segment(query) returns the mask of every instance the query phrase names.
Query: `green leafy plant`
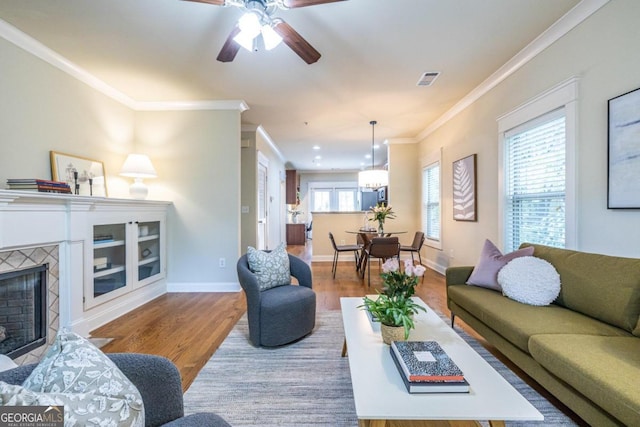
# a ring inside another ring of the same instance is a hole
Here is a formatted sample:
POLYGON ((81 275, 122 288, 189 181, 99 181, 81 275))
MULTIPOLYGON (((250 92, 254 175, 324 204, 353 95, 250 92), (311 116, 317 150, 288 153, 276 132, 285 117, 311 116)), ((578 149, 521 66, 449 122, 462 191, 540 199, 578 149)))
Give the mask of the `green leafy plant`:
POLYGON ((383 273, 381 274, 383 281, 383 294, 393 297, 398 296, 403 296, 407 298, 413 296, 420 277, 424 275, 426 269, 421 265, 414 266, 412 260, 408 259, 404 261, 404 272, 400 268, 399 261, 395 258, 389 258, 382 266, 383 273))
POLYGON ((404 328, 404 338, 408 338, 410 330, 416 328, 412 317, 421 310, 426 312, 425 308, 414 302, 411 298, 400 295, 391 296, 384 294, 379 294, 377 298, 364 297, 363 304, 358 307, 368 310, 375 319, 388 326, 404 328))

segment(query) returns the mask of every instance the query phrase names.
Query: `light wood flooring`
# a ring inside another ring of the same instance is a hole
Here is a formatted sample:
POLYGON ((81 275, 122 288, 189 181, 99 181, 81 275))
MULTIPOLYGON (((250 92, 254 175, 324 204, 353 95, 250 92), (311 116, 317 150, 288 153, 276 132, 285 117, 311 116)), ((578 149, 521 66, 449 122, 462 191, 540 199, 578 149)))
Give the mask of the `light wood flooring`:
MULTIPOLYGON (((174 293, 166 294, 93 331, 92 337, 113 338, 111 342, 101 349, 106 352, 133 352, 160 355, 168 358, 176 364, 181 374, 184 391, 188 389, 200 370, 224 340, 226 336, 247 309, 243 292, 231 293, 174 293)), ((310 241, 306 246, 289 246, 288 251, 312 265, 313 279, 313 288, 317 295, 317 311, 340 310, 339 298, 345 296, 361 296, 372 293, 381 286, 377 262, 372 263, 371 288, 367 288, 367 281, 360 279, 355 270, 353 259, 349 254, 341 254, 336 279, 332 278, 330 262, 311 263, 312 246, 310 241)), ((417 287, 416 294, 436 310, 449 316, 451 312, 447 309, 444 276, 428 268, 422 283, 417 287)), ((541 393, 581 425, 587 425, 523 373, 463 322, 457 319, 456 323, 481 342, 484 346, 541 393)))

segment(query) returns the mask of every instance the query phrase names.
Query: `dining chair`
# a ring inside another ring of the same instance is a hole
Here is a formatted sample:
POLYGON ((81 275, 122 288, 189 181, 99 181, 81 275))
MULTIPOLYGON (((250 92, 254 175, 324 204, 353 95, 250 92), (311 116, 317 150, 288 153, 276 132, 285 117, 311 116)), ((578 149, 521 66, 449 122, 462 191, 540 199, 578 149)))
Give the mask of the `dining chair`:
POLYGON ((417 253, 419 258, 419 263, 422 264, 420 252, 425 240, 424 232, 417 231, 414 236, 413 241, 411 245, 400 245, 400 251, 410 252, 411 254, 412 264, 414 260, 414 253, 417 253))
POLYGON ((334 237, 332 233, 333 232, 329 232, 329 238, 333 247, 334 251, 333 263, 332 268, 332 273, 334 280, 336 274, 339 254, 343 252, 354 252, 356 269, 357 271, 359 267, 359 256, 360 246, 356 245, 336 245, 334 237))
POLYGON ((377 236, 377 233, 365 232, 364 231, 357 234, 357 243, 360 248, 360 255, 359 262, 357 268, 360 274, 360 278, 364 278, 364 270, 367 264, 367 258, 366 253, 373 237, 377 236))
POLYGON ((400 244, 397 237, 376 237, 371 240, 370 245, 366 251, 368 279, 368 285, 370 288, 370 258, 377 258, 383 261, 395 257, 399 259, 400 249, 400 244))

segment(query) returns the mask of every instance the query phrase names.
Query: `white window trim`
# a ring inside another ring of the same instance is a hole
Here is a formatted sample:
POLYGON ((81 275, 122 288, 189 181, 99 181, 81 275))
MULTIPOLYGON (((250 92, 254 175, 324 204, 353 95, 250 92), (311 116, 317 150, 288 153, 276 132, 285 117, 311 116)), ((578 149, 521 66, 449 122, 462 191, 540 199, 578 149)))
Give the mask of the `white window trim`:
MULTIPOLYGON (((311 194, 315 190, 325 190, 329 189, 333 192, 337 189, 355 189, 356 193, 356 205, 359 203, 358 196, 358 192, 359 190, 357 181, 344 181, 334 182, 315 181, 307 183, 308 193, 311 194)), ((354 211, 342 211, 345 212, 358 212, 357 207, 358 206, 354 206, 354 211)), ((309 203, 310 209, 312 201, 310 198, 309 203)))
POLYGON ((505 132, 553 110, 564 107, 565 111, 566 143, 565 161, 566 166, 565 213, 565 247, 569 249, 576 249, 578 245, 578 221, 576 213, 577 199, 576 188, 577 176, 576 151, 577 129, 577 107, 579 77, 572 77, 537 96, 510 112, 498 117, 498 162, 499 166, 498 179, 498 231, 500 245, 504 248, 504 226, 506 182, 504 176, 506 162, 504 150, 505 138, 505 132))
MULTIPOLYGON (((439 163, 439 174, 440 172, 439 181, 440 209, 440 222, 439 226, 440 232, 440 240, 437 241, 432 239, 427 238, 425 232, 425 239, 424 244, 435 249, 442 250, 443 244, 443 235, 442 220, 443 216, 442 191, 442 172, 443 168, 442 159, 442 147, 436 151, 434 151, 423 157, 421 164, 421 174, 425 168, 435 163, 439 163)), ((422 228, 422 210, 424 206, 424 202, 422 199, 422 194, 424 194, 424 189, 421 188, 420 225, 422 228)), ((421 176, 421 186, 422 184, 422 174, 421 176)))

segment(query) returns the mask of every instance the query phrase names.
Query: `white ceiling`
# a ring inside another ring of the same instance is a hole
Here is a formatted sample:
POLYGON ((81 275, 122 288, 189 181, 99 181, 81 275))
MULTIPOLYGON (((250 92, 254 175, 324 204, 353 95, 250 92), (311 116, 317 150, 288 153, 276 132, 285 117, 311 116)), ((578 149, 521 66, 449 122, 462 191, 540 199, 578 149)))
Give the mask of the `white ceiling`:
MULTIPOLYGON (((372 163, 363 156, 371 152, 371 120, 377 120, 375 143, 390 139, 415 137, 578 3, 580 0, 351 0, 277 12, 276 16, 283 18, 323 55, 317 63, 308 66, 283 43, 272 51, 249 52, 241 49, 233 63, 219 63, 216 56, 241 13, 239 9, 177 0, 1 0, 0 18, 29 35, 136 101, 244 100, 251 108, 242 115, 243 124, 262 125, 291 165, 300 170, 357 170, 372 163), (416 87, 419 78, 424 71, 440 71, 440 75, 432 87, 416 87), (322 148, 316 152, 311 149, 314 144, 322 148), (320 161, 313 161, 316 154, 323 156, 320 161)), ((376 164, 384 161, 383 149, 376 152, 376 164)))

